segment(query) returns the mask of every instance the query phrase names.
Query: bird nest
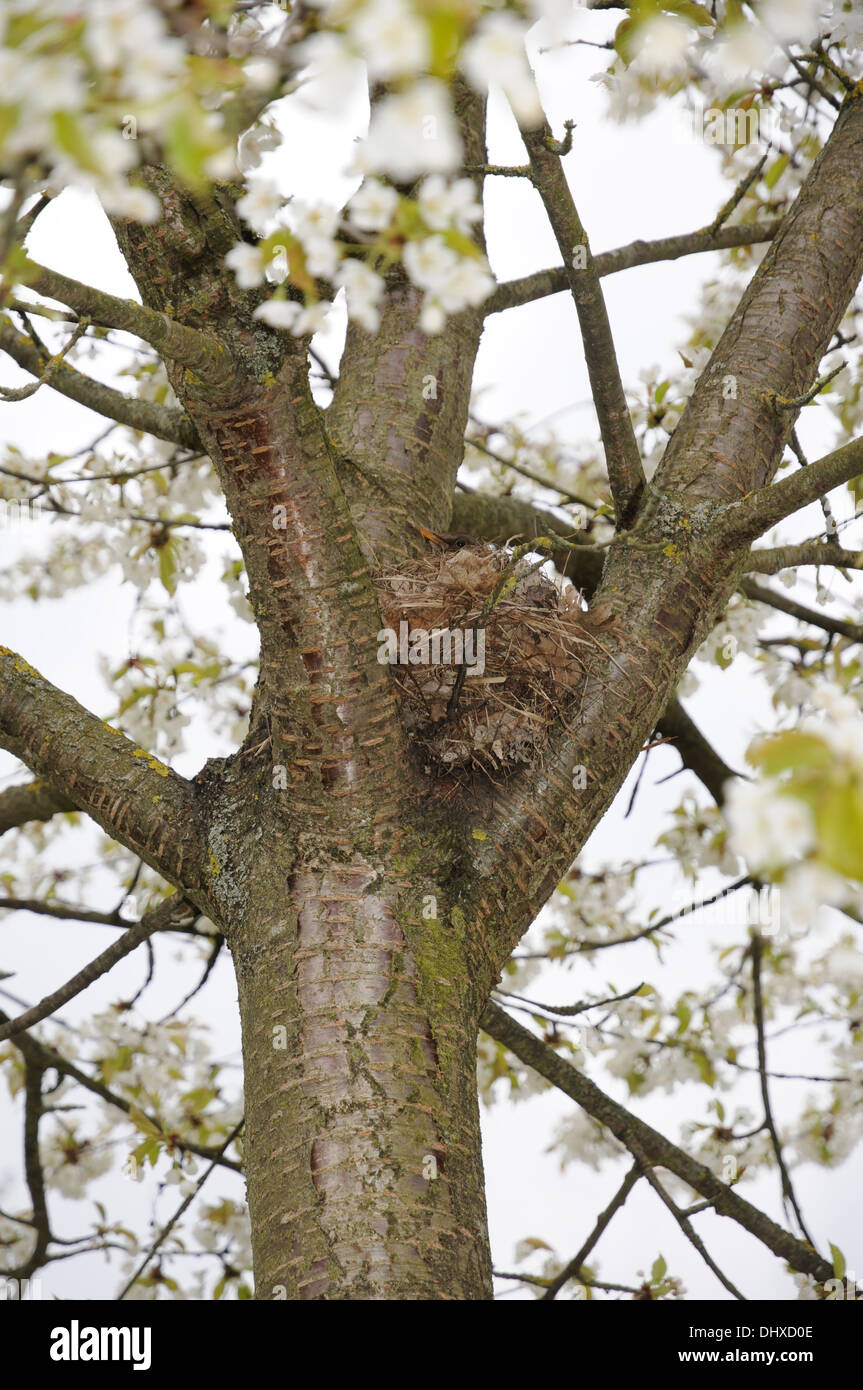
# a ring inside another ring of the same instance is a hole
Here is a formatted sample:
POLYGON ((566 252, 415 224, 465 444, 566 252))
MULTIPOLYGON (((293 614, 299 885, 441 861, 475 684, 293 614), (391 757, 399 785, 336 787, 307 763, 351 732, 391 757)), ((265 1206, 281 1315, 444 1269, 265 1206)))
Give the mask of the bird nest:
POLYGON ((482 543, 431 554, 374 576, 384 628, 378 635, 378 661, 391 664, 401 696, 403 718, 411 739, 422 748, 428 765, 439 773, 474 767, 488 774, 531 763, 540 753, 552 723, 570 705, 583 685, 588 653, 599 644, 589 629, 590 620, 573 589, 562 590, 528 560, 514 562, 511 553, 482 543))

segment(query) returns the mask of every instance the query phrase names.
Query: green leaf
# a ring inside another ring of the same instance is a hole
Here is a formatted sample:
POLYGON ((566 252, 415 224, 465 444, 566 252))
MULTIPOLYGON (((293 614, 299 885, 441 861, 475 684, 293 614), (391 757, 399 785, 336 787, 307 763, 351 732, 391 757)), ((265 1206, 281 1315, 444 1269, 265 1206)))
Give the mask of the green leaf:
POLYGON ((147 1139, 133 1149, 132 1154, 136 1161, 142 1164, 149 1162, 152 1167, 155 1167, 160 1155, 162 1146, 155 1140, 151 1139, 147 1139))
POLYGON ((169 540, 159 548, 159 572, 161 583, 171 597, 175 594, 177 585, 178 563, 176 548, 173 541, 169 540))
POLYGON ((651 1270, 651 1284, 659 1284, 665 1276, 667 1269, 667 1265, 661 1253, 653 1263, 651 1270))
POLYGON ((863 789, 850 781, 826 790, 816 807, 815 816, 821 852, 827 863, 841 874, 854 879, 863 880, 863 789))
POLYGON ((787 771, 826 770, 834 765, 835 757, 827 743, 815 734, 789 730, 768 737, 751 746, 747 753, 747 760, 754 766, 759 767, 769 776, 775 776, 787 771))
POLYGON ((768 189, 772 189, 776 184, 787 167, 790 161, 790 157, 787 153, 783 153, 771 164, 767 168, 763 176, 765 184, 768 189))
POLYGON ((71 111, 59 110, 52 113, 51 118, 57 145, 75 161, 81 168, 93 170, 97 168, 91 147, 85 135, 83 128, 75 115, 71 111))
POLYGON ((154 694, 156 690, 155 686, 148 685, 136 687, 134 691, 122 701, 115 717, 119 717, 143 698, 146 696, 154 694))
POLYGON ((553 1248, 546 1242, 542 1239, 537 1237, 528 1237, 522 1239, 519 1243, 521 1247, 529 1248, 531 1251, 536 1250, 545 1250, 553 1253, 553 1248))
POLYGON ((454 69, 461 41, 464 35, 465 20, 464 13, 455 5, 451 8, 438 3, 426 9, 425 18, 428 25, 431 51, 430 71, 432 75, 443 78, 450 76, 454 69))
POLYGON ((834 1275, 840 1280, 844 1278, 846 1267, 846 1261, 844 1255, 836 1245, 831 1242, 830 1249, 833 1261, 833 1265, 834 1275))
POLYGON ((705 1053, 699 1050, 695 1050, 690 1054, 698 1069, 703 1082, 712 1088, 716 1082, 716 1073, 712 1063, 705 1053))
POLYGON ((663 8, 687 19, 695 25, 700 26, 704 25, 714 27, 715 21, 704 5, 696 3, 692 0, 666 0, 663 8))
POLYGON ((129 1070, 132 1060, 131 1049, 126 1045, 121 1045, 114 1054, 102 1059, 100 1067, 104 1079, 108 1084, 118 1073, 129 1070))
POLYGON ((615 50, 627 66, 636 54, 638 49, 637 31, 639 26, 632 18, 627 17, 618 26, 615 32, 613 41, 615 50))
POLYGON ((192 661, 183 661, 173 666, 172 671, 174 675, 191 674, 195 676, 195 686, 201 681, 207 679, 213 679, 221 673, 221 663, 215 661, 205 665, 192 661))

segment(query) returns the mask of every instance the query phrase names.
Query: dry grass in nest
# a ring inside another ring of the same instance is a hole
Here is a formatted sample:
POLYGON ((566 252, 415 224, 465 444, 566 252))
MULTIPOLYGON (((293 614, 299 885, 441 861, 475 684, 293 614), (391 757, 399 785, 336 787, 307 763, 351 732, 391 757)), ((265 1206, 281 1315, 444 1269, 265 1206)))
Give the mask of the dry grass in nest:
POLYGON ((446 648, 435 653, 433 646, 414 664, 393 664, 394 675, 401 692, 403 716, 409 733, 422 748, 430 766, 440 773, 473 766, 489 775, 532 762, 539 755, 553 721, 570 705, 583 685, 586 657, 598 645, 574 589, 563 591, 525 559, 513 566, 510 553, 479 543, 426 556, 375 576, 383 624, 398 637, 403 623, 400 657, 408 656, 411 638, 418 649, 423 633, 474 632, 471 659, 476 660, 479 630, 485 628, 485 669, 430 660, 435 655, 446 657, 446 648), (504 589, 489 612, 487 606, 496 585, 504 578, 504 589))

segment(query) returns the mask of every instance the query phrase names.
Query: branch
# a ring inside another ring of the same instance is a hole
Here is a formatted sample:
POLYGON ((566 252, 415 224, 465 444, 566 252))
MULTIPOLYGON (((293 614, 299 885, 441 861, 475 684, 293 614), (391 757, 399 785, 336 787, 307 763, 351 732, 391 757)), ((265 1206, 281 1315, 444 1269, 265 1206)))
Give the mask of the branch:
POLYGON ((749 599, 763 603, 800 621, 808 623, 834 635, 845 637, 853 642, 863 642, 863 626, 835 618, 808 608, 787 596, 778 593, 753 580, 743 580, 739 588, 749 599))
POLYGON ((761 973, 763 946, 762 938, 757 931, 752 934, 751 954, 752 966, 754 1015, 756 1028, 759 1082, 764 1112, 764 1123, 768 1131, 780 1175, 783 1197, 786 1204, 786 1215, 789 1206, 797 1220, 801 1233, 814 1249, 815 1244, 805 1224, 785 1161, 772 1109, 769 1090, 766 1049, 764 1007, 761 973))
POLYGON ((771 404, 767 392, 794 398, 810 384, 863 274, 863 215, 859 172, 863 149, 863 90, 847 101, 781 229, 743 295, 675 429, 632 530, 617 537, 607 549, 601 584, 591 605, 605 620, 585 653, 585 677, 577 702, 560 712, 536 764, 513 773, 504 792, 475 800, 464 846, 471 873, 464 873, 462 907, 488 926, 488 990, 517 943, 603 815, 663 713, 693 655, 740 582, 749 547, 728 537, 728 518, 735 502, 763 487, 774 474, 794 420, 771 404))
POLYGON ((64 359, 85 333, 90 323, 85 319, 80 319, 72 334, 56 353, 47 358, 36 380, 19 388, 0 388, 0 399, 8 403, 19 402, 33 396, 43 385, 50 384, 58 370, 64 363, 64 359))
POLYGON ((725 516, 729 536, 753 540, 781 521, 809 504, 817 501, 833 489, 863 474, 863 435, 842 447, 820 458, 789 477, 753 492, 733 505, 725 516))
POLYGON ((713 237, 728 220, 752 185, 757 182, 767 162, 769 154, 769 149, 762 156, 754 166, 747 171, 734 190, 729 198, 720 209, 716 217, 706 229, 708 237, 713 237))
POLYGON ((552 1281, 539 1301, 552 1301, 556 1295, 570 1279, 578 1276, 590 1253, 618 1210, 622 1208, 630 1192, 643 1174, 640 1165, 636 1162, 628 1171, 620 1187, 599 1217, 592 1231, 576 1255, 552 1281))
POLYGON ((30 1028, 47 1017, 82 992, 156 932, 164 928, 193 920, 198 912, 185 899, 182 893, 176 893, 148 913, 62 986, 36 1004, 0 1027, 0 1042, 30 1028))
POLYGON ((773 477, 795 422, 796 407, 778 408, 779 400, 801 400, 818 374, 819 365, 863 274, 859 169, 863 139, 863 91, 847 98, 820 154, 727 325, 688 402, 653 481, 658 497, 685 494, 691 503, 699 499, 728 504, 721 522, 726 539, 755 535, 809 499, 817 484, 820 492, 854 475, 853 470, 825 480, 816 463, 807 469, 802 498, 794 501, 797 479, 779 483, 773 505, 787 495, 790 505, 763 519, 749 494, 758 494, 773 477))
POLYGON ((173 1228, 198 1194, 218 1163, 218 1158, 222 1157, 230 1145, 237 1138, 245 1122, 241 1119, 228 1136, 220 1149, 218 1157, 214 1157, 208 1167, 197 1181, 192 1192, 186 1196, 167 1223, 163 1226, 141 1262, 118 1295, 117 1301, 123 1300, 145 1269, 149 1261, 164 1242, 173 1228))
POLYGON ((589 595, 598 585, 605 556, 583 533, 573 530, 572 522, 545 509, 510 496, 496 498, 477 493, 456 492, 453 501, 452 522, 455 529, 497 544, 551 534, 566 537, 571 544, 551 551, 549 557, 558 569, 589 595))
MULTIPOLYGON (((368 555, 371 546, 375 565, 399 564, 408 553, 422 553, 424 546, 409 521, 438 532, 450 530, 450 513, 456 474, 464 456, 464 435, 469 413, 474 366, 485 319, 481 308, 470 308, 448 318, 442 332, 427 336, 419 326, 423 293, 412 285, 400 267, 388 274, 378 330, 374 335, 350 321, 332 402, 326 413, 327 428, 341 457, 340 480, 368 555)), ((484 100, 457 79, 451 92, 468 165, 478 165, 484 153, 484 100)), ((482 178, 474 176, 477 197, 481 200, 482 178)), ((481 250, 481 229, 475 236, 481 250)))
MULTIPOLYGON (((58 920, 69 920, 126 929, 130 926, 129 919, 123 917, 118 910, 103 912, 55 898, 45 900, 2 896, 0 900, 0 911, 24 911, 58 920)), ((166 925, 162 930, 190 934, 196 938, 221 939, 215 928, 212 932, 201 931, 194 927, 166 925)))
POLYGON ((682 1212, 671 1198, 651 1169, 647 1168, 644 1175, 651 1186, 672 1215, 684 1234, 716 1277, 735 1298, 741 1301, 747 1301, 745 1297, 723 1273, 713 1260, 700 1238, 693 1228, 686 1214, 682 1212))
POLYGON ((0 646, 0 745, 21 759, 79 809, 84 811, 111 836, 135 852, 171 883, 194 892, 209 882, 205 839, 193 786, 115 729, 95 717, 70 696, 50 684, 20 656, 0 646))
POLYGON ((786 568, 827 565, 846 569, 863 569, 863 551, 846 550, 840 544, 817 540, 813 540, 801 544, 751 550, 747 565, 747 572, 773 575, 786 568))
POLYGON ((31 821, 47 821, 60 812, 77 811, 78 807, 69 798, 58 794, 46 780, 35 779, 28 783, 11 787, 0 793, 0 835, 31 821))
POLYGON ((37 197, 31 208, 25 213, 17 218, 14 229, 15 235, 15 240, 23 244, 38 217, 51 203, 55 195, 52 193, 42 192, 37 197))
MULTIPOLYGON (((89 1076, 62 1054, 29 1034, 25 1033, 16 1036, 12 1044, 26 1059, 38 1062, 44 1070, 51 1069, 70 1078, 89 1092, 128 1115, 134 1111, 138 1112, 158 1130, 164 1129, 158 1118, 143 1108, 141 1104, 132 1102, 114 1092, 97 1079, 89 1076)), ((172 1132, 170 1142, 174 1147, 208 1159, 216 1157, 220 1165, 240 1173, 243 1165, 233 1160, 218 1157, 220 1150, 188 1140, 180 1140, 172 1132)), ((0 1009, 0 1023, 7 1024, 11 1021, 4 1011, 0 1009)))
POLYGON ((586 232, 582 224, 561 163, 561 150, 552 141, 547 126, 535 132, 522 132, 533 170, 533 182, 541 197, 564 260, 564 269, 579 319, 590 383, 606 457, 606 463, 620 531, 633 515, 645 482, 639 451, 621 380, 613 339, 597 271, 593 261, 586 232))
POLYGON ((9 1272, 14 1278, 29 1278, 44 1260, 51 1234, 47 1208, 44 1177, 39 1146, 39 1126, 44 1110, 42 1099, 42 1081, 44 1068, 30 1057, 25 1057, 24 1165, 26 1181, 32 1205, 32 1226, 36 1233, 36 1240, 29 1258, 17 1269, 9 1272))
POLYGON ((111 295, 47 268, 28 258, 24 264, 23 274, 30 289, 66 305, 99 325, 132 333, 155 348, 162 356, 192 370, 202 379, 213 385, 230 382, 234 367, 227 351, 217 338, 174 321, 167 315, 130 300, 111 295))
POLYGON ((118 912, 104 912, 85 908, 75 904, 56 899, 47 900, 4 896, 0 898, 0 911, 26 911, 60 920, 74 920, 95 924, 128 928, 130 924, 128 920, 121 917, 118 912))
MULTIPOLYGON (((781 225, 781 218, 769 222, 725 227, 712 234, 709 228, 651 241, 637 240, 622 247, 596 255, 593 262, 596 273, 600 278, 628 269, 687 256, 769 241, 775 237, 781 225)), ((546 270, 500 284, 483 306, 486 315, 500 312, 570 289, 566 270, 561 267, 546 270)))
POLYGON ((832 1277, 833 1268, 807 1245, 790 1234, 741 1197, 710 1170, 609 1097, 577 1069, 493 1003, 488 1003, 480 1019, 480 1028, 503 1045, 578 1104, 597 1121, 608 1128, 645 1168, 658 1164, 673 1173, 708 1200, 715 1212, 737 1222, 794 1269, 812 1275, 820 1283, 832 1277))
MULTIPOLYGON (((52 372, 48 383, 52 389, 106 417, 119 423, 191 449, 200 449, 201 445, 196 429, 184 412, 157 403, 131 397, 93 379, 64 363, 60 363, 52 372)), ((41 354, 30 339, 16 331, 8 319, 0 317, 0 347, 23 369, 38 379, 45 371, 49 358, 41 354)))
POLYGON ((725 783, 739 775, 730 768, 713 748, 677 699, 673 699, 660 717, 658 728, 663 735, 672 739, 684 765, 694 772, 719 806, 723 804, 725 783))
MULTIPOLYGON (((570 503, 575 503, 593 513, 600 504, 562 488, 558 484, 529 468, 514 458, 508 458, 493 449, 476 434, 472 434, 465 442, 469 446, 502 465, 505 469, 513 471, 547 491, 556 492, 560 500, 548 505, 561 506, 570 503)), ((488 437, 489 433, 500 433, 503 431, 490 426, 471 414, 471 422, 488 437)))

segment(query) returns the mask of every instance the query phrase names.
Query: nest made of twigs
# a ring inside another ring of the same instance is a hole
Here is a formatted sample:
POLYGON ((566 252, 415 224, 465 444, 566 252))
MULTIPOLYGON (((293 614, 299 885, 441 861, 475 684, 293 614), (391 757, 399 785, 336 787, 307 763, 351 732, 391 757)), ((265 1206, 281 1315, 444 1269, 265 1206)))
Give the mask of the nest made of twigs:
POLYGON ((538 756, 552 724, 583 686, 587 654, 598 642, 589 629, 590 620, 573 588, 562 590, 528 560, 517 561, 505 550, 481 543, 427 555, 374 576, 386 638, 379 634, 379 660, 390 660, 401 697, 403 720, 412 739, 422 747, 429 768, 440 773, 471 767, 492 773, 530 763, 538 756))

